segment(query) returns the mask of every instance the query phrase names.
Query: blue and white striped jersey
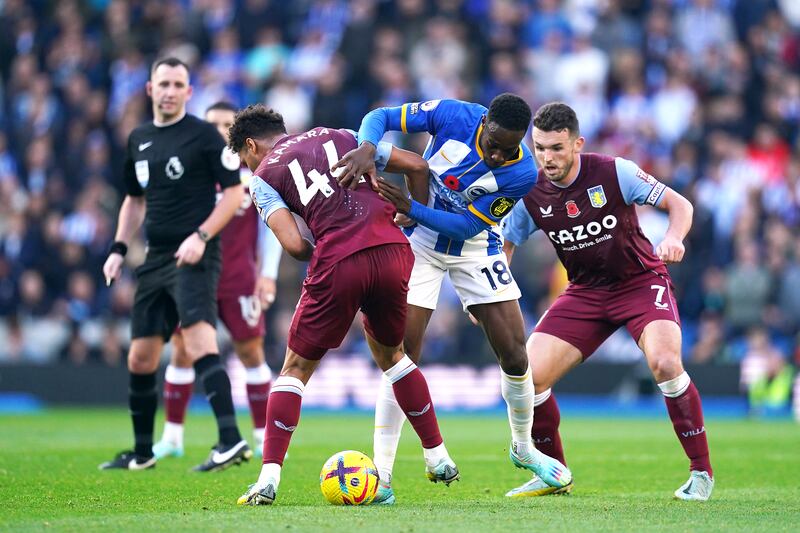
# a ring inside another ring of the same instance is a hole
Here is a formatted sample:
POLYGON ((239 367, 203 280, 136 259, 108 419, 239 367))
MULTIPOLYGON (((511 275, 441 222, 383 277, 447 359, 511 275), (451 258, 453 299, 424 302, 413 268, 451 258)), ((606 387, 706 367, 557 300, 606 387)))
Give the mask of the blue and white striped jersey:
MULTIPOLYGON (((482 118, 488 111, 482 105, 455 100, 434 100, 421 103, 407 103, 398 107, 381 109, 384 129, 409 133, 426 131, 432 135, 423 155, 428 162, 431 170, 428 207, 452 213, 461 213, 468 211, 488 224, 489 228, 464 241, 453 240, 421 225, 416 226, 409 238, 438 252, 456 256, 483 256, 501 254, 503 241, 498 224, 514 205, 536 183, 537 173, 531 152, 525 145, 521 145, 517 157, 494 169, 487 166, 483 160, 483 153, 477 142, 483 127, 482 118)), ((365 140, 363 133, 378 124, 362 124, 359 141, 365 140)))

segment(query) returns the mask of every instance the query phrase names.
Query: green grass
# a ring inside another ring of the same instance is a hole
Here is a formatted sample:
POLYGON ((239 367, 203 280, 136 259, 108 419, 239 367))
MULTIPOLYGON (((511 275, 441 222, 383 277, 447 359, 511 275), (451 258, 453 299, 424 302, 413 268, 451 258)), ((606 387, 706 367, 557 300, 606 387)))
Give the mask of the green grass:
POLYGON ((399 503, 393 507, 331 507, 324 502, 318 487, 318 473, 324 460, 336 451, 353 448, 371 452, 372 421, 368 415, 305 415, 293 439, 275 506, 237 509, 234 501, 258 475, 258 462, 216 474, 191 474, 188 469, 205 458, 214 433, 212 417, 192 414, 188 421, 186 458, 162 461, 155 470, 143 472, 99 472, 96 465, 129 445, 131 431, 126 413, 121 410, 51 410, 43 414, 0 417, 0 531, 168 530, 173 531, 317 531, 321 529, 371 531, 581 531, 642 530, 681 531, 798 531, 800 519, 800 427, 787 421, 769 422, 710 420, 708 426, 717 483, 713 499, 703 504, 672 501, 671 494, 687 478, 687 463, 667 420, 593 419, 566 418, 562 432, 577 486, 571 496, 511 500, 504 497, 505 491, 527 480, 525 472, 513 468, 507 458, 508 426, 503 416, 443 416, 441 423, 449 450, 461 469, 463 480, 448 487, 430 484, 424 477, 421 452, 412 430, 406 426, 397 461, 394 484, 399 503))

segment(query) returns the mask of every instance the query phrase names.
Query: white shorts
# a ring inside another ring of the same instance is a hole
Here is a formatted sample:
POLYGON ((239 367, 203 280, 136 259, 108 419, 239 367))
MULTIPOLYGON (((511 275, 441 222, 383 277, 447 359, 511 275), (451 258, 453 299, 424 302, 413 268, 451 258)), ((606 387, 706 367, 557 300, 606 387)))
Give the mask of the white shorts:
POLYGON ((522 295, 509 269, 505 254, 475 257, 460 257, 437 252, 428 247, 415 242, 411 239, 411 246, 415 256, 415 263, 409 280, 408 304, 434 310, 437 305, 441 286, 445 273, 449 273, 450 279, 462 303, 464 311, 471 305, 518 300, 522 295))

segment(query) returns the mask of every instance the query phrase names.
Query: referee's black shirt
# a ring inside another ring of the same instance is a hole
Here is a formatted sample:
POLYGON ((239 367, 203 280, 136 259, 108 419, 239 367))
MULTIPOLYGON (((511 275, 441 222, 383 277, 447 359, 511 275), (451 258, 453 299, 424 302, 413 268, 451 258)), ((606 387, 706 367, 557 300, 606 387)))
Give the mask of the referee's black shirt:
POLYGON ((223 188, 240 184, 239 159, 227 149, 224 141, 214 125, 188 114, 173 125, 160 127, 151 122, 138 127, 129 135, 125 165, 125 185, 127 194, 131 196, 145 196, 146 206, 145 232, 150 247, 176 247, 205 221, 214 208, 218 183, 223 188))

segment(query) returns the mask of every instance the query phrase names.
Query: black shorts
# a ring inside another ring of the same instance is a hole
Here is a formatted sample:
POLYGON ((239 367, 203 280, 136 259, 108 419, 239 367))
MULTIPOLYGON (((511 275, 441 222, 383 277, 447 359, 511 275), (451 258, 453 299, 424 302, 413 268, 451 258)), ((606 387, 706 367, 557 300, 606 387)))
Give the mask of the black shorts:
POLYGON ((207 243, 203 258, 196 265, 184 265, 178 269, 174 255, 178 248, 164 248, 148 250, 145 262, 136 269, 137 284, 132 315, 132 338, 161 336, 165 341, 169 339, 178 324, 187 327, 204 320, 215 327, 217 320, 217 306, 216 295, 221 266, 221 252, 218 238, 207 243))

